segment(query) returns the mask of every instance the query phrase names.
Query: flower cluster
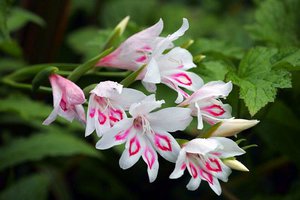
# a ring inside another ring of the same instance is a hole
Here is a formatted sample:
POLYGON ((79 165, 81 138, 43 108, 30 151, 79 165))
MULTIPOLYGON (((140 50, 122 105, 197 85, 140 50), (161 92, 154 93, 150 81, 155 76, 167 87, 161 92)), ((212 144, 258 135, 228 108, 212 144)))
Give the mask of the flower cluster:
POLYGON ((246 171, 246 167, 234 158, 246 152, 232 140, 227 138, 257 124, 257 120, 234 119, 231 115, 231 106, 223 103, 220 99, 228 96, 232 89, 232 82, 215 81, 204 84, 200 76, 188 70, 196 66, 193 61, 193 57, 189 51, 180 47, 175 47, 173 42, 184 34, 189 27, 188 21, 183 18, 183 24, 176 32, 165 37, 160 36, 163 28, 163 21, 161 20, 153 26, 131 36, 110 54, 100 59, 96 66, 111 67, 133 71, 144 67, 137 77, 151 94, 156 92, 156 85, 161 83, 176 91, 178 95, 176 100, 177 106, 160 109, 165 100, 156 100, 155 94, 146 95, 140 91, 130 88, 124 88, 120 83, 109 81, 100 82, 90 93, 86 117, 82 105, 85 101, 84 93, 76 84, 54 73, 49 77, 53 92, 53 101, 54 109, 50 115, 43 123, 47 125, 54 121, 58 114, 70 121, 76 119, 85 124, 85 137, 95 132, 99 138, 95 148, 103 150, 125 143, 125 147, 118 164, 123 169, 127 169, 134 165, 141 157, 147 165, 147 170, 150 182, 155 181, 159 169, 158 154, 165 159, 176 164, 169 178, 173 179, 182 176, 185 170, 191 175, 191 179, 187 186, 190 191, 198 188, 202 180, 206 181, 216 194, 221 195, 221 189, 218 179, 226 182, 231 172, 231 168, 246 171), (178 131, 184 131, 190 124, 194 116, 197 118, 199 130, 203 129, 204 123, 209 126, 216 125, 212 132, 203 138, 199 137, 190 141, 186 140, 179 142, 173 135, 178 135, 178 131))

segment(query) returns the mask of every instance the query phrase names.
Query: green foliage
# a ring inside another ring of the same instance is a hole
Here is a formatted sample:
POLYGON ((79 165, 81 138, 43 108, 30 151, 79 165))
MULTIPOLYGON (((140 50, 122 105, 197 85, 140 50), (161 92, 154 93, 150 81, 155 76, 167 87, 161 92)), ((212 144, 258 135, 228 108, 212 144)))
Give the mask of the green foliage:
POLYGON ((299 24, 300 16, 299 12, 300 6, 300 1, 296 0, 287 0, 283 1, 279 0, 266 0, 261 3, 259 8, 255 14, 255 18, 256 22, 253 24, 248 26, 247 28, 251 34, 252 37, 259 41, 263 41, 268 43, 272 45, 273 44, 280 46, 294 46, 300 44, 299 35, 300 37, 300 29, 299 24))
POLYGON ((31 200, 35 199, 44 200, 48 199, 48 189, 51 180, 49 176, 45 174, 39 173, 41 174, 36 174, 28 176, 19 180, 9 187, 0 193, 0 199, 3 200, 14 200, 18 199, 27 200, 31 200))
POLYGON ((35 14, 26 10, 19 8, 14 8, 12 9, 11 10, 9 16, 7 20, 7 27, 9 32, 12 32, 17 30, 21 28, 25 25, 30 22, 34 23, 40 26, 45 26, 45 22, 42 18, 35 14))
POLYGON ((19 94, 13 94, 8 97, 4 99, 0 99, 0 112, 5 112, 16 113, 26 120, 33 119, 42 119, 46 117, 51 111, 51 107, 45 105, 39 102, 35 102, 24 96, 19 94))
POLYGON ((98 28, 94 27, 87 27, 80 29, 73 32, 69 35, 67 41, 70 47, 77 53, 83 55, 83 61, 86 61, 98 54, 99 54, 102 49, 103 49, 105 42, 110 34, 111 30, 99 30, 98 28))
POLYGON ((5 169, 3 168, 14 166, 24 162, 31 161, 37 161, 49 156, 62 156, 83 155, 95 157, 100 157, 100 155, 94 147, 84 142, 83 140, 66 133, 62 130, 57 129, 57 130, 49 132, 44 133, 36 134, 28 138, 14 140, 11 144, 1 147, 0 164, 0 170, 5 169))
POLYGON ((238 70, 235 72, 230 73, 228 79, 234 81, 232 82, 240 87, 240 98, 244 99, 245 103, 248 108, 251 115, 255 114, 263 107, 269 102, 274 102, 278 88, 287 88, 291 87, 291 74, 287 71, 278 67, 274 68, 271 58, 278 52, 276 49, 260 47, 258 47, 250 50, 244 57, 240 63, 238 70))

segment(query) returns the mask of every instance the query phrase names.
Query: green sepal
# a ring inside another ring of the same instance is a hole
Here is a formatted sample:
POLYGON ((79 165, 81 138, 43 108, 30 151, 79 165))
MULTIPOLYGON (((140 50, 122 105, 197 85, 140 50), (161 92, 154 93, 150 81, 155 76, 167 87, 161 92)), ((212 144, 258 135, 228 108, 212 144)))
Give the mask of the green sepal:
POLYGON ((90 91, 96 87, 98 85, 96 84, 92 84, 88 86, 83 89, 84 95, 87 96, 89 95, 90 91))
POLYGON ((48 78, 51 74, 56 73, 59 69, 57 67, 51 66, 53 67, 48 67, 42 70, 36 74, 32 81, 32 92, 36 92, 45 81, 49 79, 48 78))
POLYGON ((76 81, 83 75, 88 71, 94 67, 95 65, 99 60, 107 55, 112 52, 113 48, 112 47, 104 51, 100 54, 86 62, 80 65, 73 71, 72 72, 68 77, 68 79, 74 82, 76 81))
POLYGON ((146 66, 147 65, 144 65, 142 66, 137 70, 132 73, 120 82, 120 84, 121 84, 125 87, 127 87, 132 84, 132 83, 136 81, 136 79, 141 72, 143 71, 146 66))
POLYGON ((205 132, 200 134, 198 137, 199 138, 207 138, 211 137, 214 132, 219 128, 222 123, 223 122, 220 122, 215 124, 206 131, 205 132))
POLYGON ((258 145, 256 144, 250 144, 252 145, 248 145, 241 148, 244 150, 246 150, 253 147, 258 147, 258 145))
POLYGON ((189 142, 189 140, 183 139, 176 139, 177 142, 181 147, 185 144, 189 142))
POLYGON ((126 28, 129 20, 130 18, 131 17, 127 16, 125 18, 121 20, 117 26, 116 26, 107 40, 103 48, 103 50, 105 50, 113 46, 114 42, 122 35, 126 28))
POLYGON ((190 39, 184 43, 180 46, 181 48, 188 49, 194 42, 194 40, 190 39))
POLYGON ((194 56, 193 59, 194 64, 195 63, 199 63, 204 59, 205 59, 206 56, 201 54, 194 56))

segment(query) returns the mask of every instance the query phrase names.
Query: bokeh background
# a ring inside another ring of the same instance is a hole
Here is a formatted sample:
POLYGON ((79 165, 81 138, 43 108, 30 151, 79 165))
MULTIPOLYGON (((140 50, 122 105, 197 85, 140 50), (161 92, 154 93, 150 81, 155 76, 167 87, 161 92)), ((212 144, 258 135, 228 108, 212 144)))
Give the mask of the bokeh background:
MULTIPOLYGON (((216 199, 295 200, 300 199, 299 169, 300 165, 299 137, 300 131, 300 74, 295 69, 292 73, 292 88, 279 90, 275 101, 265 106, 255 116, 251 117, 243 101, 238 99, 240 90, 236 86, 227 100, 233 107, 233 115, 238 118, 257 119, 261 121, 259 125, 238 135, 238 139, 244 139, 242 146, 257 144, 257 147, 247 148, 247 153, 238 159, 248 167, 250 172, 233 171, 228 183, 222 183, 223 192, 220 197, 216 196, 206 183, 202 182, 200 188, 195 192, 188 191, 185 187, 191 177, 186 173, 182 178, 169 181, 168 177, 175 166, 159 158, 160 168, 157 180, 151 185, 148 181, 145 163, 140 160, 136 165, 125 171, 119 168, 120 148, 103 151, 98 151, 94 147, 97 138, 89 137, 84 139, 84 129, 76 122, 71 124, 60 118, 49 127, 42 126, 42 122, 51 111, 52 98, 51 93, 36 92, 32 93, 29 88, 0 83, 0 199, 111 199, 216 199)), ((157 22, 161 17, 164 21, 164 35, 171 33, 180 28, 183 16, 190 21, 190 28, 184 36, 175 43, 180 44, 192 38, 195 42, 189 49, 193 55, 203 54, 207 56, 203 62, 199 63, 196 72, 200 74, 206 82, 213 80, 226 80, 227 60, 237 65, 248 49, 257 45, 266 46, 299 48, 300 40, 300 0, 227 0, 223 1, 213 0, 61 0, 42 1, 30 0, 0 0, 1 11, 0 20, 2 30, 0 39, 0 78, 14 71, 46 63, 51 66, 68 64, 71 68, 99 54, 106 40, 116 24, 126 16, 130 16, 130 21, 126 30, 116 44, 136 32, 157 22)), ((90 74, 80 79, 78 84, 82 86, 108 79, 118 81, 124 78, 121 72, 120 77, 106 77, 90 74)), ((168 106, 173 103, 176 94, 162 86, 158 90, 158 99, 166 98, 168 106)), ((200 133, 192 126, 183 133, 176 133, 181 137, 192 138, 200 133)), ((32 77, 23 81, 30 84, 32 77)), ((134 87, 141 88, 137 83, 134 87)))

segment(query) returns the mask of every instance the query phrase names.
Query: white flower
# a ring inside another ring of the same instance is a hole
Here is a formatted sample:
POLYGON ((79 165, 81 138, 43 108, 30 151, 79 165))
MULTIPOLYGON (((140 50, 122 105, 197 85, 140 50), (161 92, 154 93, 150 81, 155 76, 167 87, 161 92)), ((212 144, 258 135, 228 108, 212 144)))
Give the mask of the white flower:
POLYGON ((138 161, 141 156, 148 166, 149 181, 152 182, 156 179, 159 167, 157 155, 156 151, 167 160, 171 162, 175 162, 180 148, 177 142, 169 132, 173 132, 179 130, 183 130, 188 126, 192 119, 190 115, 191 110, 187 108, 181 108, 175 107, 167 108, 154 112, 150 112, 155 109, 159 108, 164 101, 156 101, 154 95, 150 95, 140 102, 130 106, 129 112, 132 118, 127 118, 122 120, 117 123, 100 139, 96 145, 96 148, 101 149, 107 149, 113 146, 121 144, 126 142, 125 149, 120 159, 119 164, 122 169, 127 169, 134 165, 138 161))
POLYGON ((181 150, 177 159, 174 171, 172 173, 170 176, 171 179, 175 179, 181 177, 186 168, 191 176, 192 176, 187 186, 188 190, 196 190, 199 186, 202 180, 206 181, 214 192, 219 195, 221 194, 221 188, 218 179, 227 182, 228 181, 228 177, 231 173, 231 169, 223 163, 221 159, 237 156, 246 153, 243 149, 239 148, 237 144, 233 141, 227 138, 217 137, 211 137, 213 138, 204 139, 200 138, 194 139, 184 145, 181 150))
POLYGON ((204 85, 190 96, 185 99, 179 106, 189 106, 193 110, 192 115, 197 116, 198 120, 198 129, 203 129, 203 119, 210 124, 215 124, 223 119, 227 119, 231 118, 231 106, 227 104, 223 104, 218 98, 226 98, 232 90, 232 82, 225 83, 221 81, 214 81, 208 83, 204 85))
POLYGON ((90 93, 91 93, 89 101, 87 116, 87 121, 85 135, 86 136, 90 135, 96 128, 97 135, 100 137, 107 131, 117 122, 127 117, 125 111, 128 110, 130 105, 135 102, 139 101, 146 96, 141 92, 133 89, 125 88, 121 85, 116 82, 108 81, 104 82, 100 82, 90 93))
POLYGON ((189 27, 188 21, 184 17, 182 26, 175 32, 165 37, 161 37, 159 36, 163 28, 163 21, 161 20, 156 24, 151 27, 133 35, 124 42, 114 51, 100 60, 97 65, 100 66, 107 66, 124 69, 135 71, 143 65, 147 65, 138 78, 149 92, 154 92, 156 89, 156 84, 161 83, 165 84, 176 91, 177 91, 178 95, 176 102, 180 103, 183 99, 189 95, 179 87, 182 87, 192 91, 195 91, 203 85, 203 80, 197 75, 191 72, 187 72, 187 70, 196 66, 193 62, 193 57, 187 50, 179 47, 173 48, 174 46, 173 42, 184 34, 189 27), (166 49, 171 49, 169 53, 163 54, 166 49))

